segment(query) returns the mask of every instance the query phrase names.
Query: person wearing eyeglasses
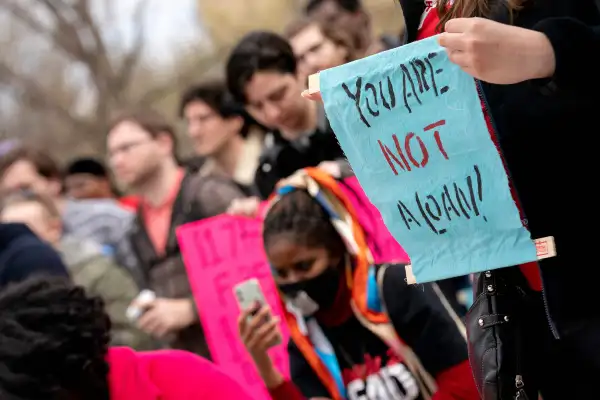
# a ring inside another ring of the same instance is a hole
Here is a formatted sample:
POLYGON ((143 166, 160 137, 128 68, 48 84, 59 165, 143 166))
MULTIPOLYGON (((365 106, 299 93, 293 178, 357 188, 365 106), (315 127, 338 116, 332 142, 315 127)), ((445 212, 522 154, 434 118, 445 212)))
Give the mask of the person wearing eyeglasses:
POLYGON ((232 179, 214 163, 205 163, 198 169, 186 168, 179 165, 176 155, 176 139, 174 127, 159 114, 149 109, 122 113, 110 123, 107 138, 108 161, 116 180, 141 200, 127 240, 131 246, 143 276, 142 287, 154 292, 156 296, 145 308, 137 321, 138 327, 155 338, 164 341, 169 347, 190 351, 208 358, 210 356, 197 310, 203 306, 194 302, 185 266, 183 262, 175 233, 176 228, 183 224, 211 217, 223 213, 234 199, 242 198, 246 195, 232 179))
POLYGON ((140 279, 132 253, 124 238, 133 218, 133 213, 125 209, 114 199, 75 199, 67 195, 63 179, 64 175, 58 163, 53 156, 43 149, 27 145, 18 145, 0 157, 0 188, 6 193, 24 191, 30 191, 36 194, 49 197, 60 214, 65 233, 84 239, 93 241, 100 245, 105 255, 113 258, 115 262, 125 268, 139 281, 140 279))

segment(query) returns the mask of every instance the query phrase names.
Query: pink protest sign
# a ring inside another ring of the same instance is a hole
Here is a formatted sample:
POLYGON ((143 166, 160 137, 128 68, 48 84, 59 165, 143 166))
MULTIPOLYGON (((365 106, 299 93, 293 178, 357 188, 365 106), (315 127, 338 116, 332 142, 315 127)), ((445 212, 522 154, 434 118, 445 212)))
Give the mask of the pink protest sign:
MULTIPOLYGON (((220 366, 252 393, 256 399, 271 399, 239 337, 237 326, 237 320, 240 312, 232 290, 235 285, 250 278, 257 278, 274 313, 284 320, 278 298, 278 294, 263 250, 260 221, 246 218, 222 215, 182 226, 178 229, 177 234, 192 290, 200 313, 200 317, 214 362, 220 366)), ((281 326, 284 337, 283 343, 270 350, 271 357, 284 376, 289 376, 289 366, 286 346, 289 336, 286 326, 281 326)))

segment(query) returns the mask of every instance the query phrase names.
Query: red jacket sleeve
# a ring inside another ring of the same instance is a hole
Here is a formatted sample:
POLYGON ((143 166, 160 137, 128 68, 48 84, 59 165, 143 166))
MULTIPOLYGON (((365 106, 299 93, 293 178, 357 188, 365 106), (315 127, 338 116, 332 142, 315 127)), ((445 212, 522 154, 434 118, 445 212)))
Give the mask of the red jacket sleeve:
MULTIPOLYGON (((158 351, 137 353, 139 358, 145 361, 148 374, 153 386, 159 390, 159 394, 166 400, 171 399, 221 399, 252 400, 253 396, 248 393, 241 384, 231 377, 217 366, 211 362, 194 354, 181 351, 158 351)), ((121 396, 122 399, 135 399, 135 395, 127 397, 121 396)))
POLYGON ((286 380, 278 386, 270 390, 270 395, 273 400, 305 400, 305 398, 296 386, 290 381, 286 380))
POLYGON ((479 400, 480 398, 474 380, 470 365, 468 361, 465 361, 442 372, 437 376, 436 381, 438 386, 438 390, 431 399, 433 400, 479 400))

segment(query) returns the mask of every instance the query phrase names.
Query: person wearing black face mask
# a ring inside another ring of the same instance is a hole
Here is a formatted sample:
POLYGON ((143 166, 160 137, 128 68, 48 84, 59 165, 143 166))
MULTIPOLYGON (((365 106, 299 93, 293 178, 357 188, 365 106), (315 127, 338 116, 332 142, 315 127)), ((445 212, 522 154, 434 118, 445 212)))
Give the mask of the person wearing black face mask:
POLYGON ((319 169, 307 168, 280 182, 264 221, 263 237, 265 249, 285 306, 285 322, 290 330, 289 348, 291 381, 286 381, 270 360, 267 350, 281 340, 276 319, 271 317, 268 307, 247 310, 239 316, 240 334, 273 398, 290 400, 306 398, 408 400, 479 400, 468 362, 464 328, 436 285, 408 286, 405 281, 405 267, 399 264, 374 265, 361 227, 348 200, 334 179, 319 169))
MULTIPOLYGON (((300 310, 305 317, 310 317, 320 310, 328 310, 336 300, 337 294, 344 290, 340 271, 344 268, 344 264, 338 263, 327 267, 317 275, 311 278, 300 280, 296 283, 280 284, 279 288, 289 299, 290 303, 300 310)), ((313 266, 315 261, 300 263, 303 268, 308 268, 313 266)))

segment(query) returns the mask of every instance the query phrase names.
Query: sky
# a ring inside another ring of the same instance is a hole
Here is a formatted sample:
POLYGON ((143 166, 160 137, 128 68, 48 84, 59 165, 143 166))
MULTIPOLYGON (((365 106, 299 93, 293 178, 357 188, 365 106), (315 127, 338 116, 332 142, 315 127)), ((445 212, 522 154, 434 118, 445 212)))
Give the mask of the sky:
MULTIPOLYGON (((175 58, 176 50, 183 49, 191 44, 196 44, 207 36, 203 34, 197 8, 197 0, 90 0, 97 9, 93 10, 96 18, 101 21, 102 33, 110 46, 130 48, 136 31, 132 16, 137 4, 141 1, 147 1, 147 6, 144 18, 145 22, 147 39, 143 55, 144 61, 149 62, 153 65, 169 65, 175 58), (109 15, 104 7, 107 3, 113 12, 109 15)), ((27 40, 27 50, 22 53, 20 59, 22 63, 19 68, 23 71, 27 71, 28 59, 39 53, 35 50, 36 46, 46 46, 35 40, 27 40)), ((9 90, 1 90, 0 95, 0 116, 12 109, 13 93, 9 90)), ((71 73, 71 79, 82 79, 76 68, 71 73)), ((44 14, 40 8, 39 18, 44 22, 44 14)), ((2 24, 0 24, 0 33, 3 33, 2 24)), ((0 20, 7 16, 2 14, 0 20)), ((29 8, 35 12, 35 8, 29 8)))
MULTIPOLYGON (((164 57, 168 58, 174 47, 179 48, 194 43, 198 43, 198 39, 204 37, 198 16, 197 5, 197 0, 146 0, 148 4, 145 17, 148 41, 145 56, 155 59, 164 57)), ((111 39, 121 41, 125 41, 126 45, 130 44, 134 35, 135 27, 132 22, 133 11, 140 0, 109 0, 117 11, 116 24, 110 27, 107 31, 113 31, 117 27, 120 33, 111 39)))

